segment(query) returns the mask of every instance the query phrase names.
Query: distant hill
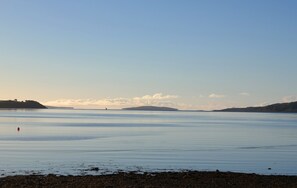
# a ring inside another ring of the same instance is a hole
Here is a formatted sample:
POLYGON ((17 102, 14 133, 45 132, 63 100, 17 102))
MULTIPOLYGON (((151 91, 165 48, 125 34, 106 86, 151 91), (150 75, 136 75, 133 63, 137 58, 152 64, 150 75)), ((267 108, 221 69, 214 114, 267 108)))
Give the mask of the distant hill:
POLYGON ((229 108, 221 110, 216 110, 214 111, 227 112, 282 112, 293 113, 297 113, 297 100, 296 102, 286 103, 279 103, 266 106, 260 107, 256 107, 238 108, 229 108))
POLYGON ((44 106, 38 102, 30 100, 23 101, 11 100, 0 100, 0 108, 11 109, 28 109, 26 108, 33 109, 45 109, 48 108, 44 106))
POLYGON ((150 106, 142 106, 138 107, 124 108, 122 109, 124 110, 136 110, 151 111, 178 111, 178 109, 168 107, 164 107, 150 106))

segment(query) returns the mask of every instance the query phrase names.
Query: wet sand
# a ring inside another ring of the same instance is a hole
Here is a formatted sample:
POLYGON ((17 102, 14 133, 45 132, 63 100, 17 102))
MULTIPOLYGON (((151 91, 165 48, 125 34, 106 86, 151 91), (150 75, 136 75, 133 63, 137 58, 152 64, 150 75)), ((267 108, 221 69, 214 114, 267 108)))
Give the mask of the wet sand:
POLYGON ((289 188, 297 188, 297 176, 264 175, 251 174, 224 172, 202 172, 193 171, 189 172, 172 172, 150 173, 145 173, 141 174, 135 173, 119 173, 110 175, 90 176, 65 176, 49 175, 45 176, 39 175, 12 176, 6 177, 0 179, 0 188, 21 187, 25 188, 30 187, 91 187, 103 187, 107 188, 122 187, 136 188, 137 187, 151 188, 156 187, 168 188, 181 187, 185 188, 188 187, 218 187, 222 188, 226 187, 243 187, 252 188, 257 187, 282 188, 280 187, 289 188))

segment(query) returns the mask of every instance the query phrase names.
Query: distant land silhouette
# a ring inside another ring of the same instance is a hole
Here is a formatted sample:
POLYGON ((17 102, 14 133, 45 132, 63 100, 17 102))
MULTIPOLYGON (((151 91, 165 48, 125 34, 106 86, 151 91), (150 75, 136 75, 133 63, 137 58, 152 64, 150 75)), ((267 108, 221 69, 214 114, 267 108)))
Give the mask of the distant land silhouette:
POLYGON ((266 106, 260 107, 256 107, 238 108, 229 108, 221 110, 215 110, 213 111, 220 112, 276 112, 297 113, 297 100, 296 102, 284 103, 279 103, 266 106))
POLYGON ((51 106, 46 106, 46 108, 51 109, 61 109, 68 110, 66 109, 70 110, 68 109, 74 109, 74 107, 65 107, 51 106))
POLYGON ((179 110, 175 108, 165 107, 149 106, 140 106, 138 107, 124 108, 121 110, 136 110, 151 111, 177 111, 179 110))
POLYGON ((31 100, 22 101, 12 100, 0 100, 0 108, 11 109, 41 109, 45 109, 48 108, 44 106, 38 102, 31 100))

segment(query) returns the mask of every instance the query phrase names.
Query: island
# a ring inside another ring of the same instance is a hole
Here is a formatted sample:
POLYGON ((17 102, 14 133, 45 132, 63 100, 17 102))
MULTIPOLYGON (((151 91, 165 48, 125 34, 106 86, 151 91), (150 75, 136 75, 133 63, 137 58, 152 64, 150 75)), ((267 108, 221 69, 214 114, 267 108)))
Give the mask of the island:
POLYGON ((296 102, 284 103, 278 103, 270 105, 259 107, 255 107, 237 108, 230 108, 219 110, 213 110, 216 112, 272 112, 289 113, 297 113, 297 100, 296 102))
POLYGON ((166 107, 150 106, 140 106, 138 107, 124 108, 121 110, 135 110, 150 111, 178 111, 178 109, 174 108, 166 107))
POLYGON ((15 99, 16 100, 0 100, 0 108, 3 109, 45 109, 48 108, 38 102, 37 101, 29 100, 23 101, 19 101, 15 99))

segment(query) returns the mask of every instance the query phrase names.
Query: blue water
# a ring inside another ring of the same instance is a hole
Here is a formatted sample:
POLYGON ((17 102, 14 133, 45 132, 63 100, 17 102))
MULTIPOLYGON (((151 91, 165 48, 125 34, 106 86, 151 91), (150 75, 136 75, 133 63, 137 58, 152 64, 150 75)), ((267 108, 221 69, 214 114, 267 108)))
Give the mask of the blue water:
POLYGON ((244 172, 252 173, 297 175, 297 114, 248 113, 190 112, 156 112, 104 110, 47 110, 0 110, 0 176, 19 174, 46 174, 50 173, 68 175, 98 174, 111 173, 121 170, 128 171, 138 170, 143 171, 213 170, 244 172), (94 167, 99 167, 99 172, 89 170, 94 167), (17 131, 18 126, 21 130, 17 131))

